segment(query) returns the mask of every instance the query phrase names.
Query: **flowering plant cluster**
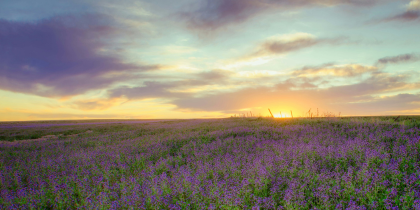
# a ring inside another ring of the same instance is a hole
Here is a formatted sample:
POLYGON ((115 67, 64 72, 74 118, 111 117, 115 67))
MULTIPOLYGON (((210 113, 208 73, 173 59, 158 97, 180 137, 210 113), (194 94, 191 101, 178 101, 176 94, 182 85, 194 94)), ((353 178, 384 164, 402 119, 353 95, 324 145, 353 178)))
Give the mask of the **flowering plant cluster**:
MULTIPOLYGON (((325 119, 244 119, 233 118, 213 120, 189 120, 121 125, 117 130, 103 129, 110 125, 103 125, 92 132, 42 141, 29 142, 0 143, 0 209, 420 209, 420 129, 390 122, 361 120, 325 119)), ((64 130, 59 125, 50 129, 64 130)))

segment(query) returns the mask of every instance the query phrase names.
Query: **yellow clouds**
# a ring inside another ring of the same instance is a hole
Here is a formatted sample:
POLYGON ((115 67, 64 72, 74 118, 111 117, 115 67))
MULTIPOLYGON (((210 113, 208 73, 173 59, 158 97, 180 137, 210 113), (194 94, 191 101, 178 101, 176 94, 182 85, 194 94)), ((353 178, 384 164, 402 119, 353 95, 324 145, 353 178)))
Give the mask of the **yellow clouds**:
POLYGON ((236 60, 230 61, 227 62, 227 63, 217 67, 227 69, 236 69, 245 66, 256 66, 264 64, 269 62, 275 58, 271 57, 244 57, 246 58, 241 58, 236 60))
POLYGON ((272 36, 267 38, 265 42, 282 42, 287 43, 296 41, 300 40, 315 39, 315 36, 311 34, 302 32, 296 32, 298 33, 281 34, 272 36))
POLYGON ((108 99, 95 99, 79 100, 73 103, 74 108, 75 108, 86 111, 91 110, 103 110, 107 109, 111 107, 120 105, 127 101, 126 99, 118 98, 110 98, 108 99))
POLYGON ((236 76, 240 78, 256 78, 273 77, 283 75, 285 75, 285 73, 277 71, 261 70, 255 70, 251 71, 242 71, 237 73, 236 76))
POLYGON ((312 76, 331 76, 348 77, 352 77, 360 75, 367 73, 374 72, 378 70, 378 68, 374 66, 366 66, 358 64, 351 64, 339 65, 325 64, 325 65, 314 67, 305 67, 299 70, 293 71, 292 75, 301 77, 312 76))
POLYGON ((420 0, 413 0, 408 4, 407 5, 407 10, 414 11, 419 11, 420 9, 420 0))

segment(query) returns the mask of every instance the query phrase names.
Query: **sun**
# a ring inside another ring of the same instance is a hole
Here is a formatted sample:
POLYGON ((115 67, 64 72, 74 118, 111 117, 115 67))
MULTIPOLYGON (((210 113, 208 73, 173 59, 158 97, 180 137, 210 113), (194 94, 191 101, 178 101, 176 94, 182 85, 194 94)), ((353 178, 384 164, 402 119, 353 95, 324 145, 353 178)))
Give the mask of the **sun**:
POLYGON ((278 113, 277 114, 273 114, 274 118, 290 118, 291 117, 290 114, 280 113, 282 114, 278 113))

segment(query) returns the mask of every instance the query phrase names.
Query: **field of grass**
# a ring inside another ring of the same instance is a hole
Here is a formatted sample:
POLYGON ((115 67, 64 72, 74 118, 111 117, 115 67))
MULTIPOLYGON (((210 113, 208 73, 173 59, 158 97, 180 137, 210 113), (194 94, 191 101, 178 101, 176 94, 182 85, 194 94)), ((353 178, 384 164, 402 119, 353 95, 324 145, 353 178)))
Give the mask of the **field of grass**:
POLYGON ((72 125, 63 125, 57 122, 19 123, 0 123, 0 209, 298 209, 420 209, 420 117, 403 116, 400 117, 315 118, 311 119, 234 118, 201 120, 184 120, 132 123, 81 124, 65 122, 72 125), (49 135, 55 138, 41 139, 49 135))

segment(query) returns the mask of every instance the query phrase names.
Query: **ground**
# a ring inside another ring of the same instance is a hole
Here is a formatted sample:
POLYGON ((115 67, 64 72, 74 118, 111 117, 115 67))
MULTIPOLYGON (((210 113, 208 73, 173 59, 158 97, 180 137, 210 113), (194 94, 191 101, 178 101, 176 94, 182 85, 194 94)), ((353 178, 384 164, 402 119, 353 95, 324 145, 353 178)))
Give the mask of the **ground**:
POLYGON ((0 209, 203 209, 391 209, 397 207, 401 209, 420 209, 420 117, 412 116, 390 117, 339 117, 306 119, 239 118, 187 120, 81 121, 27 122, 0 123, 0 209))

